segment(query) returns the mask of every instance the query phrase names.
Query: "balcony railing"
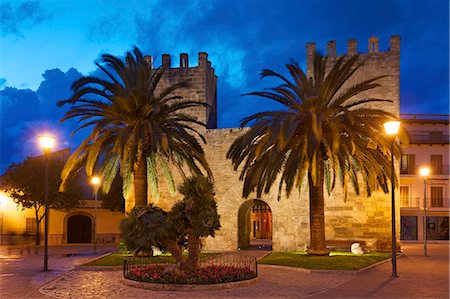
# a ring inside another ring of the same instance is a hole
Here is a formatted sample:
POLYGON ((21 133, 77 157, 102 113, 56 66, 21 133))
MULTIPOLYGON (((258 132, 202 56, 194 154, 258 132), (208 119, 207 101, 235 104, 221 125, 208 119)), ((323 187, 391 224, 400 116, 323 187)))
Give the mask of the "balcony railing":
MULTIPOLYGON (((430 176, 431 178, 436 175, 449 175, 450 173, 450 166, 448 165, 442 165, 441 167, 437 168, 435 168, 431 167, 431 171, 430 176)), ((407 169, 402 169, 400 170, 400 174, 411 175, 419 175, 419 167, 418 165, 413 169, 415 170, 407 169)))
POLYGON ((440 135, 422 134, 419 134, 415 135, 411 135, 409 140, 410 144, 449 144, 449 135, 440 135))
MULTIPOLYGON (((449 208, 450 200, 450 198, 445 198, 433 199, 427 196, 427 209, 430 208, 449 208)), ((400 204, 401 208, 418 208, 423 209, 423 197, 417 198, 411 202, 408 197, 406 198, 400 197, 400 204)))
POLYGON ((447 114, 400 114, 400 118, 403 120, 410 121, 422 121, 431 122, 435 121, 440 122, 449 122, 449 115, 447 114))

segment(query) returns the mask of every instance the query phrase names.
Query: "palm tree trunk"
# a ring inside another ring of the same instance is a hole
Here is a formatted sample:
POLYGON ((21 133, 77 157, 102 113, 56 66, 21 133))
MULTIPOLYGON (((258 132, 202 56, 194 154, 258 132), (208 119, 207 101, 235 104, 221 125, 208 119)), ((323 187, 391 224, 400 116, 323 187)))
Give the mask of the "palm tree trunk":
POLYGON ((179 268, 180 269, 184 267, 184 263, 182 254, 182 250, 175 240, 166 240, 164 244, 163 244, 166 250, 168 250, 172 255, 175 260, 175 261, 179 268))
POLYGON ((309 255, 328 255, 329 251, 326 247, 325 231, 324 212, 324 194, 323 190, 324 178, 324 167, 322 159, 317 159, 317 182, 314 186, 311 170, 308 171, 308 177, 310 201, 310 245, 307 251, 309 255))
POLYGON ((147 180, 147 170, 146 157, 142 156, 136 163, 134 167, 134 185, 135 203, 135 207, 143 206, 147 205, 147 191, 148 187, 147 180))
POLYGON ((188 263, 188 271, 192 272, 196 270, 198 265, 199 257, 201 250, 201 242, 199 237, 194 235, 190 229, 188 233, 188 248, 189 252, 188 263))

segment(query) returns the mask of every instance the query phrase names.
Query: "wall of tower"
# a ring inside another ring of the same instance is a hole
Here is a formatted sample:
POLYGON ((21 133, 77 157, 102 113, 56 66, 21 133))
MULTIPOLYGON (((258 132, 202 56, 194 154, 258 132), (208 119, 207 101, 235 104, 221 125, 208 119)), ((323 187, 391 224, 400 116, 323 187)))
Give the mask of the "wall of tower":
MULTIPOLYGON (((206 110, 202 107, 192 108, 185 112, 198 120, 205 123, 209 129, 217 128, 217 100, 216 87, 217 77, 214 73, 211 63, 208 59, 208 54, 204 52, 198 53, 198 65, 193 67, 189 66, 189 58, 187 53, 180 54, 180 60, 179 67, 172 67, 171 56, 168 54, 162 54, 162 66, 165 70, 161 83, 157 91, 158 92, 167 87, 182 81, 187 81, 189 84, 189 88, 177 90, 173 95, 179 95, 188 100, 194 100, 206 103, 209 105, 206 110)), ((145 56, 148 61, 153 61, 151 56, 145 56)))
MULTIPOLYGON (((357 40, 353 39, 348 40, 347 49, 347 53, 342 55, 336 55, 336 41, 329 41, 326 46, 326 52, 328 66, 330 67, 342 56, 350 57, 357 54, 359 55, 359 61, 364 63, 362 66, 348 82, 344 88, 359 82, 379 76, 387 76, 377 81, 382 86, 362 93, 357 98, 375 98, 392 100, 392 103, 374 103, 369 105, 373 108, 380 108, 385 110, 398 116, 400 109, 400 36, 396 35, 390 37, 390 45, 388 50, 384 51, 379 51, 378 37, 374 36, 368 39, 368 48, 367 52, 358 53, 358 47, 357 40)), ((306 44, 307 54, 307 76, 312 78, 313 62, 313 56, 316 49, 316 43, 312 42, 306 44)))

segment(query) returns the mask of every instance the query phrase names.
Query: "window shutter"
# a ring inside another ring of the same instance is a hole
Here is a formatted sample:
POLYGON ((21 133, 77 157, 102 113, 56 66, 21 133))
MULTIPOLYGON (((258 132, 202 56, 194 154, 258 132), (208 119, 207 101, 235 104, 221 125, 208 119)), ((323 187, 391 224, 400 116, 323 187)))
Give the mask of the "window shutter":
POLYGON ((415 174, 415 154, 409 154, 408 161, 408 174, 415 174))

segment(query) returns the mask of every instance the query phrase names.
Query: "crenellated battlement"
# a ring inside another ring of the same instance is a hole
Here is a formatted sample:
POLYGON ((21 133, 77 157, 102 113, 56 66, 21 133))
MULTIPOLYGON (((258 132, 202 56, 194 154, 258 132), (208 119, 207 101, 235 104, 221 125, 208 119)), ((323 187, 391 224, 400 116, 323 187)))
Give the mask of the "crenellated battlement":
MULTIPOLYGON (((211 69, 214 73, 214 70, 211 63, 208 59, 208 54, 205 52, 198 52, 198 65, 193 67, 189 67, 189 57, 187 53, 183 53, 179 54, 179 67, 172 67, 172 58, 170 54, 162 54, 162 67, 168 69, 181 69, 198 68, 211 69)), ((154 67, 154 60, 152 56, 147 55, 143 58, 149 63, 152 68, 154 67)))
MULTIPOLYGON (((350 85, 365 79, 370 79, 377 76, 384 76, 377 81, 381 86, 368 92, 364 92, 359 95, 362 97, 372 97, 392 100, 394 103, 384 105, 385 110, 398 115, 400 103, 400 36, 394 35, 390 37, 389 48, 385 51, 380 51, 379 42, 378 37, 374 36, 370 37, 367 41, 367 52, 362 53, 358 51, 358 41, 355 39, 349 39, 347 45, 347 54, 336 54, 336 40, 326 42, 327 69, 330 69, 339 57, 351 57, 358 54, 362 65, 355 75, 348 83, 350 85)), ((313 58, 316 51, 316 43, 310 42, 306 44, 307 54, 307 77, 313 77, 313 58)))
MULTIPOLYGON (((182 98, 203 102, 208 104, 208 108, 198 107, 189 109, 186 113, 198 120, 206 124, 208 128, 217 128, 217 77, 214 73, 214 70, 206 52, 200 52, 198 55, 198 66, 189 66, 189 57, 187 53, 181 53, 179 56, 179 67, 172 67, 171 54, 163 54, 161 57, 161 67, 165 70, 161 79, 160 90, 182 81, 188 82, 190 88, 177 90, 174 94, 184 97, 182 98)), ((154 57, 147 55, 144 58, 153 70, 154 66, 154 57)))
MULTIPOLYGON (((394 35, 390 37, 390 44, 388 49, 384 52, 379 52, 379 44, 378 37, 373 36, 368 39, 368 47, 366 53, 359 53, 360 55, 369 54, 389 53, 390 54, 400 54, 400 35, 394 35)), ((347 45, 347 53, 342 55, 353 55, 358 54, 357 41, 356 39, 349 39, 347 45)), ((326 49, 326 55, 332 57, 336 57, 336 41, 332 40, 327 42, 326 49)), ((307 50, 307 57, 311 57, 316 50, 316 42, 308 42, 306 46, 307 50)))

